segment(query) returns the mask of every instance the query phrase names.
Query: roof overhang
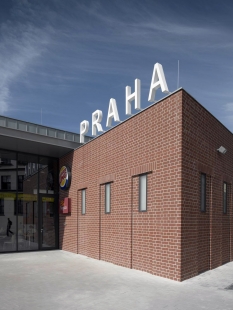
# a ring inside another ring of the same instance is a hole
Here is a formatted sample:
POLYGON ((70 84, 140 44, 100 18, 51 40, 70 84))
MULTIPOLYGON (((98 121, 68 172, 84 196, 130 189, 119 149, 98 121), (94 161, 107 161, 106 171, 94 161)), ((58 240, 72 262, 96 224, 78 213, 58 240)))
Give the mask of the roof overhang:
POLYGON ((59 158, 81 145, 80 143, 75 142, 46 136, 17 130, 9 128, 4 127, 0 127, 0 148, 8 150, 39 155, 43 156, 47 156, 59 158))

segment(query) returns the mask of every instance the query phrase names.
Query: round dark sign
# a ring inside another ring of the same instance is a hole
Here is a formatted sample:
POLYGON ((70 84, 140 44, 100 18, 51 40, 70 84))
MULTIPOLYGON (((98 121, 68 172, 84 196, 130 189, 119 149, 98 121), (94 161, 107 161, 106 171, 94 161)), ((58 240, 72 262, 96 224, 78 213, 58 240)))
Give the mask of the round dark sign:
POLYGON ((62 166, 60 170, 59 177, 59 184, 61 189, 65 190, 69 188, 70 187, 71 179, 71 171, 69 167, 67 166, 62 166))

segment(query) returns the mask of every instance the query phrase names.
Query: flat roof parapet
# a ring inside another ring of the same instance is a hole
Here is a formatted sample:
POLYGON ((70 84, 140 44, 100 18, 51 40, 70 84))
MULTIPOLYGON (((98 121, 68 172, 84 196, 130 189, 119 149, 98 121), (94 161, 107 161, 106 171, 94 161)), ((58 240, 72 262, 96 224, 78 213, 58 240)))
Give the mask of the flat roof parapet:
MULTIPOLYGON (((80 141, 80 136, 79 134, 61 130, 46 126, 36 124, 11 118, 3 116, 0 116, 0 126, 3 127, 31 133, 58 139, 75 142, 79 143, 80 141)), ((85 136, 85 142, 86 142, 92 139, 92 138, 87 136, 86 138, 85 136)))

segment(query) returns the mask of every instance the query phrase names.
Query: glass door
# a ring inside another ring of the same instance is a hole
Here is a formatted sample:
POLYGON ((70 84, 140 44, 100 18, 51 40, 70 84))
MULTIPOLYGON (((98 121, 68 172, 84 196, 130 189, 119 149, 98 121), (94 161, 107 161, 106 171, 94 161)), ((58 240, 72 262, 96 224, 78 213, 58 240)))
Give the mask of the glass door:
POLYGON ((39 231, 38 220, 37 195, 18 194, 17 208, 18 214, 18 251, 24 251, 37 250, 39 249, 38 236, 38 229, 39 231))
POLYGON ((56 198, 54 195, 40 194, 39 193, 39 198, 40 206, 39 210, 40 216, 40 248, 43 249, 53 249, 58 248, 58 235, 57 231, 58 223, 58 217, 56 205, 56 198))

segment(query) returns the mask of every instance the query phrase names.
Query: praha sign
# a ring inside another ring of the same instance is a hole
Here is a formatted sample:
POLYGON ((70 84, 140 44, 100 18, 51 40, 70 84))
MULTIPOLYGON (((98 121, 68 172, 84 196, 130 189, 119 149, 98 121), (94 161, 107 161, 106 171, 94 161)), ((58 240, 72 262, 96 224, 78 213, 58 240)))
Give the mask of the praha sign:
MULTIPOLYGON (((150 102, 155 102, 155 94, 157 89, 160 88, 163 93, 169 93, 162 65, 157 62, 154 66, 150 88, 148 100, 150 102)), ((135 92, 131 94, 131 87, 126 85, 126 98, 125 102, 126 106, 126 115, 131 115, 131 103, 134 99, 135 105, 135 110, 141 110, 141 82, 138 78, 135 81, 135 92)), ((108 112, 107 117, 106 127, 111 127, 113 118, 115 122, 120 122, 117 106, 116 100, 111 97, 109 104, 108 112)), ((92 113, 92 135, 95 136, 97 135, 97 131, 101 133, 103 132, 103 129, 101 123, 103 116, 102 110, 97 110, 92 113)), ((89 129, 89 123, 86 119, 80 123, 80 143, 84 143, 85 134, 87 134, 89 129)))

